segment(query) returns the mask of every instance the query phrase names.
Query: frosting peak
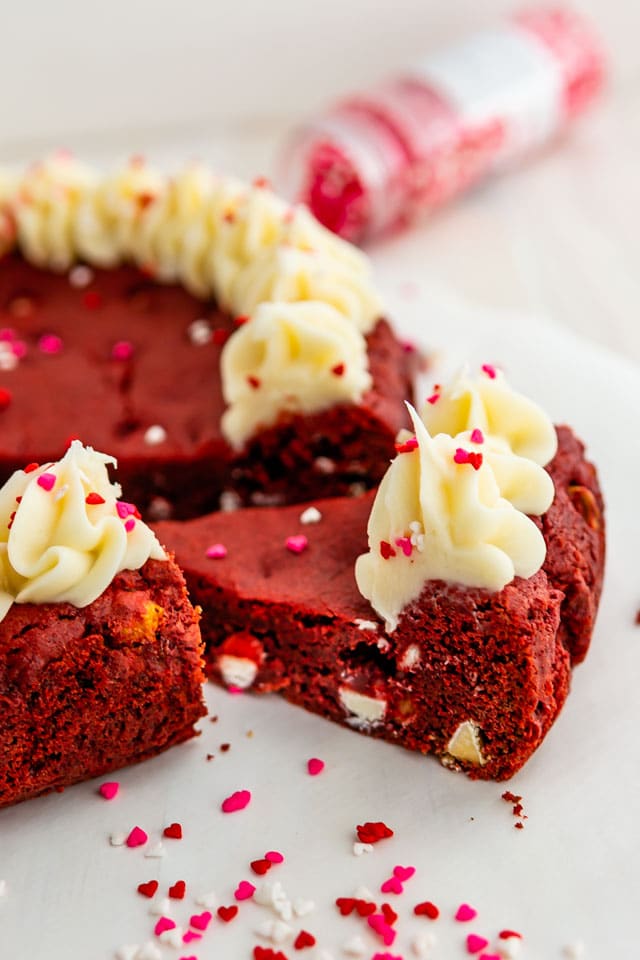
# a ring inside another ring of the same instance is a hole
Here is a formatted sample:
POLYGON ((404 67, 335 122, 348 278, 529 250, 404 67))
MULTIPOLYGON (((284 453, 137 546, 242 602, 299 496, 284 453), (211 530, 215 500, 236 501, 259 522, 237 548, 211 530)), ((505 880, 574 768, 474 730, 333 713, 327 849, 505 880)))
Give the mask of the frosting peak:
POLYGON ((150 558, 164 560, 166 556, 151 530, 140 519, 134 506, 118 499, 122 490, 108 478, 107 465, 117 463, 114 459, 74 441, 61 461, 32 469, 16 471, 0 491, 0 620, 5 616, 12 603, 39 603, 68 602, 80 608, 90 604, 106 589, 118 572, 127 569, 138 569, 150 558))
POLYGON ((504 495, 500 484, 507 475, 511 489, 532 484, 534 472, 551 497, 538 496, 539 506, 547 508, 554 494, 543 469, 523 458, 505 454, 501 474, 493 470, 490 459, 483 454, 481 443, 472 441, 469 434, 452 437, 445 433, 432 437, 414 410, 410 411, 416 436, 398 444, 399 453, 390 466, 378 490, 368 524, 369 552, 357 558, 355 571, 358 588, 386 623, 388 631, 394 630, 403 609, 420 595, 426 581, 437 579, 497 591, 517 576, 530 577, 543 565, 546 551, 544 539, 535 524, 504 495))

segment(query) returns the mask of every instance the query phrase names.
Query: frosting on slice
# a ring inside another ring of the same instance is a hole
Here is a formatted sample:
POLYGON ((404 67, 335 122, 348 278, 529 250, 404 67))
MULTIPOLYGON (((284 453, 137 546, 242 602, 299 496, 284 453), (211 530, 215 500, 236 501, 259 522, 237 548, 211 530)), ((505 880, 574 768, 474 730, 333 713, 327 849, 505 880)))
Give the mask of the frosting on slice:
MULTIPOLYGON (((414 410, 410 408, 416 438, 399 444, 400 451, 384 476, 375 499, 368 525, 369 552, 357 558, 355 572, 358 589, 385 621, 387 630, 393 631, 404 608, 419 596, 426 582, 436 579, 497 592, 517 576, 530 577, 542 566, 546 552, 545 542, 534 522, 502 495, 498 478, 490 463, 466 435, 454 438, 444 433, 432 437, 414 410)), ((544 494, 537 495, 538 505, 546 510, 554 494, 544 469, 521 458, 504 455, 503 473, 508 471, 511 494, 523 485, 532 486, 535 470, 541 486, 551 494, 545 506, 544 494)))
POLYGON ((68 602, 80 608, 90 604, 106 589, 118 572, 127 569, 139 569, 149 558, 166 560, 166 556, 152 531, 140 519, 134 506, 119 500, 122 488, 108 479, 107 464, 117 465, 114 459, 74 441, 61 461, 29 471, 17 470, 0 491, 0 619, 5 616, 12 603, 41 603, 68 602))
POLYGON ((506 452, 510 450, 517 455, 529 459, 542 466, 547 465, 556 453, 557 437, 553 423, 539 406, 510 387, 501 371, 485 363, 479 376, 471 378, 466 367, 451 384, 435 391, 427 401, 421 413, 422 419, 431 435, 444 433, 455 436, 465 431, 479 430, 490 445, 497 440, 496 449, 506 452))
POLYGON ((222 429, 229 442, 238 449, 259 429, 273 425, 282 415, 315 413, 339 403, 358 403, 371 384, 365 339, 353 325, 347 324, 335 308, 325 303, 310 301, 294 303, 266 303, 259 306, 252 318, 242 325, 227 341, 221 355, 222 389, 228 407, 222 418, 222 429))

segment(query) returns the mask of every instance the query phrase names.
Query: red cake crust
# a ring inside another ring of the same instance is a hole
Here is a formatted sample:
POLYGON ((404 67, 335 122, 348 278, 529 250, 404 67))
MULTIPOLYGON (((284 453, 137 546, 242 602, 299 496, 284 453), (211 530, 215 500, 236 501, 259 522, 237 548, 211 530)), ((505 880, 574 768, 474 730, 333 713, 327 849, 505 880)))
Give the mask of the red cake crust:
POLYGON ((26 463, 57 461, 73 436, 118 458, 120 483, 145 516, 184 518, 217 509, 222 490, 234 489, 247 504, 265 493, 281 502, 346 493, 354 482, 370 487, 379 481, 392 454, 395 434, 407 422, 402 401, 410 398, 416 356, 405 351, 385 321, 380 320, 367 339, 373 386, 358 405, 343 405, 309 417, 293 417, 264 432, 236 456, 219 431, 224 406, 219 373, 221 347, 234 329, 234 322, 211 303, 202 303, 180 287, 158 284, 133 267, 91 271, 91 284, 80 289, 70 284, 69 275, 40 270, 15 254, 0 260, 0 327, 26 345, 27 353, 11 371, 0 367, 0 484, 26 463), (209 342, 193 342, 192 323, 201 319, 214 331, 209 342), (43 352, 40 339, 48 334, 61 338, 59 351, 43 352), (113 359, 113 345, 124 342, 134 347, 130 358, 113 359), (150 443, 144 434, 153 426, 163 428, 166 438, 150 443), (305 483, 292 482, 292 470, 305 475, 305 483))
POLYGON ((199 613, 189 602, 182 574, 174 562, 150 560, 139 570, 121 572, 99 598, 81 610, 68 604, 14 604, 0 624, 0 739, 3 744, 3 761, 0 767, 0 807, 11 804, 139 762, 195 735, 194 724, 206 711, 202 698, 202 646, 198 623, 199 613))
POLYGON ((421 596, 402 613, 397 629, 390 635, 356 588, 353 570, 355 558, 366 550, 366 526, 374 495, 317 502, 322 518, 317 524, 302 524, 299 508, 249 510, 230 515, 213 515, 183 524, 162 523, 155 526, 158 537, 175 551, 192 593, 204 611, 203 625, 208 671, 217 680, 229 661, 244 669, 256 692, 278 690, 289 700, 342 723, 424 753, 433 752, 450 765, 462 766, 473 777, 505 779, 517 771, 541 742, 562 705, 569 690, 571 663, 586 653, 601 585, 604 556, 604 529, 599 489, 593 468, 584 461, 583 448, 566 427, 560 427, 558 455, 548 469, 556 485, 556 502, 541 522, 549 537, 545 568, 528 580, 517 579, 497 594, 434 581, 426 584, 421 596), (483 758, 482 765, 453 758, 446 748, 459 725, 469 721, 477 730, 483 758), (344 707, 345 689, 385 703, 383 717, 362 723, 344 707), (597 523, 575 506, 574 480, 580 478, 597 508, 597 523), (285 548, 287 537, 306 535, 308 547, 299 555, 285 548), (206 549, 215 542, 224 544, 228 551, 225 559, 207 559, 206 549), (563 560, 570 542, 574 559, 571 566, 563 560), (590 605, 572 600, 587 591, 590 605))

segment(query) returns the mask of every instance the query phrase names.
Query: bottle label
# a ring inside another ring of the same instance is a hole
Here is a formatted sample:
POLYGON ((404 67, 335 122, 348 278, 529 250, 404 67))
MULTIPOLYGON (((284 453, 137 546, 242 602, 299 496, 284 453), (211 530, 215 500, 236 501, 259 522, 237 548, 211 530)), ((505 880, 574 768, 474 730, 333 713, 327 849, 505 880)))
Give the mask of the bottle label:
POLYGON ((448 51, 431 56, 411 69, 412 76, 425 81, 453 107, 462 130, 471 130, 497 123, 501 125, 504 135, 492 165, 497 166, 541 144, 558 131, 563 124, 564 83, 560 64, 537 38, 523 26, 507 25, 477 35, 448 51))

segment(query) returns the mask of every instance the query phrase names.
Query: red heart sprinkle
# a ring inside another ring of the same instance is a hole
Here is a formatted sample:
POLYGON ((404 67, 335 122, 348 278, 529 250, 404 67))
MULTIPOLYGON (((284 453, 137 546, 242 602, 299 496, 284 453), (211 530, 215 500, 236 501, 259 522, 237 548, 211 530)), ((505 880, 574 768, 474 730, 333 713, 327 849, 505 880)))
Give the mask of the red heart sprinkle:
POLYGON ((393 836, 393 830, 382 822, 367 822, 356 827, 357 836, 360 842, 364 843, 373 844, 385 838, 393 836))
MULTIPOLYGON (((388 541, 381 540, 379 547, 382 558, 386 560, 396 556, 396 552, 388 541)), ((366 840, 361 842, 367 842, 366 840)))
POLYGON ((387 902, 381 905, 381 911, 386 921, 389 925, 393 925, 396 920, 398 919, 398 915, 387 902))
POLYGON ((217 909, 217 913, 220 919, 226 923, 232 921, 237 914, 239 909, 237 905, 232 905, 227 907, 225 906, 221 906, 217 909))
POLYGON ((265 858, 261 859, 258 859, 251 862, 250 865, 253 872, 258 875, 263 875, 269 871, 273 865, 272 861, 265 858))
POLYGON ((506 929, 499 932, 499 938, 505 940, 503 939, 517 938, 522 939, 522 935, 515 931, 506 929))
POLYGON ((163 835, 168 838, 177 839, 182 839, 183 833, 181 823, 175 822, 165 828, 163 832, 163 835))
POLYGON ((286 956, 280 951, 275 951, 273 948, 256 945, 253 952, 254 960, 287 960, 286 956))
POLYGON ((176 881, 176 883, 169 887, 169 898, 181 900, 184 898, 186 891, 186 883, 182 880, 176 881))
POLYGON ((314 946, 316 942, 315 936, 302 929, 294 942, 294 949, 299 950, 314 946))
POLYGON ((351 914, 356 907, 356 898, 337 898, 335 902, 342 916, 347 916, 351 914))
POLYGON ((138 892, 144 896, 150 898, 154 896, 157 890, 159 885, 157 880, 154 880, 146 882, 140 883, 137 888, 138 892))
POLYGON ((414 907, 414 914, 420 916, 422 915, 434 920, 438 918, 440 913, 439 909, 434 903, 427 901, 420 903, 414 907))
POLYGON ((376 905, 377 904, 360 899, 355 900, 355 909, 359 916, 363 917, 367 917, 375 913, 376 905))

